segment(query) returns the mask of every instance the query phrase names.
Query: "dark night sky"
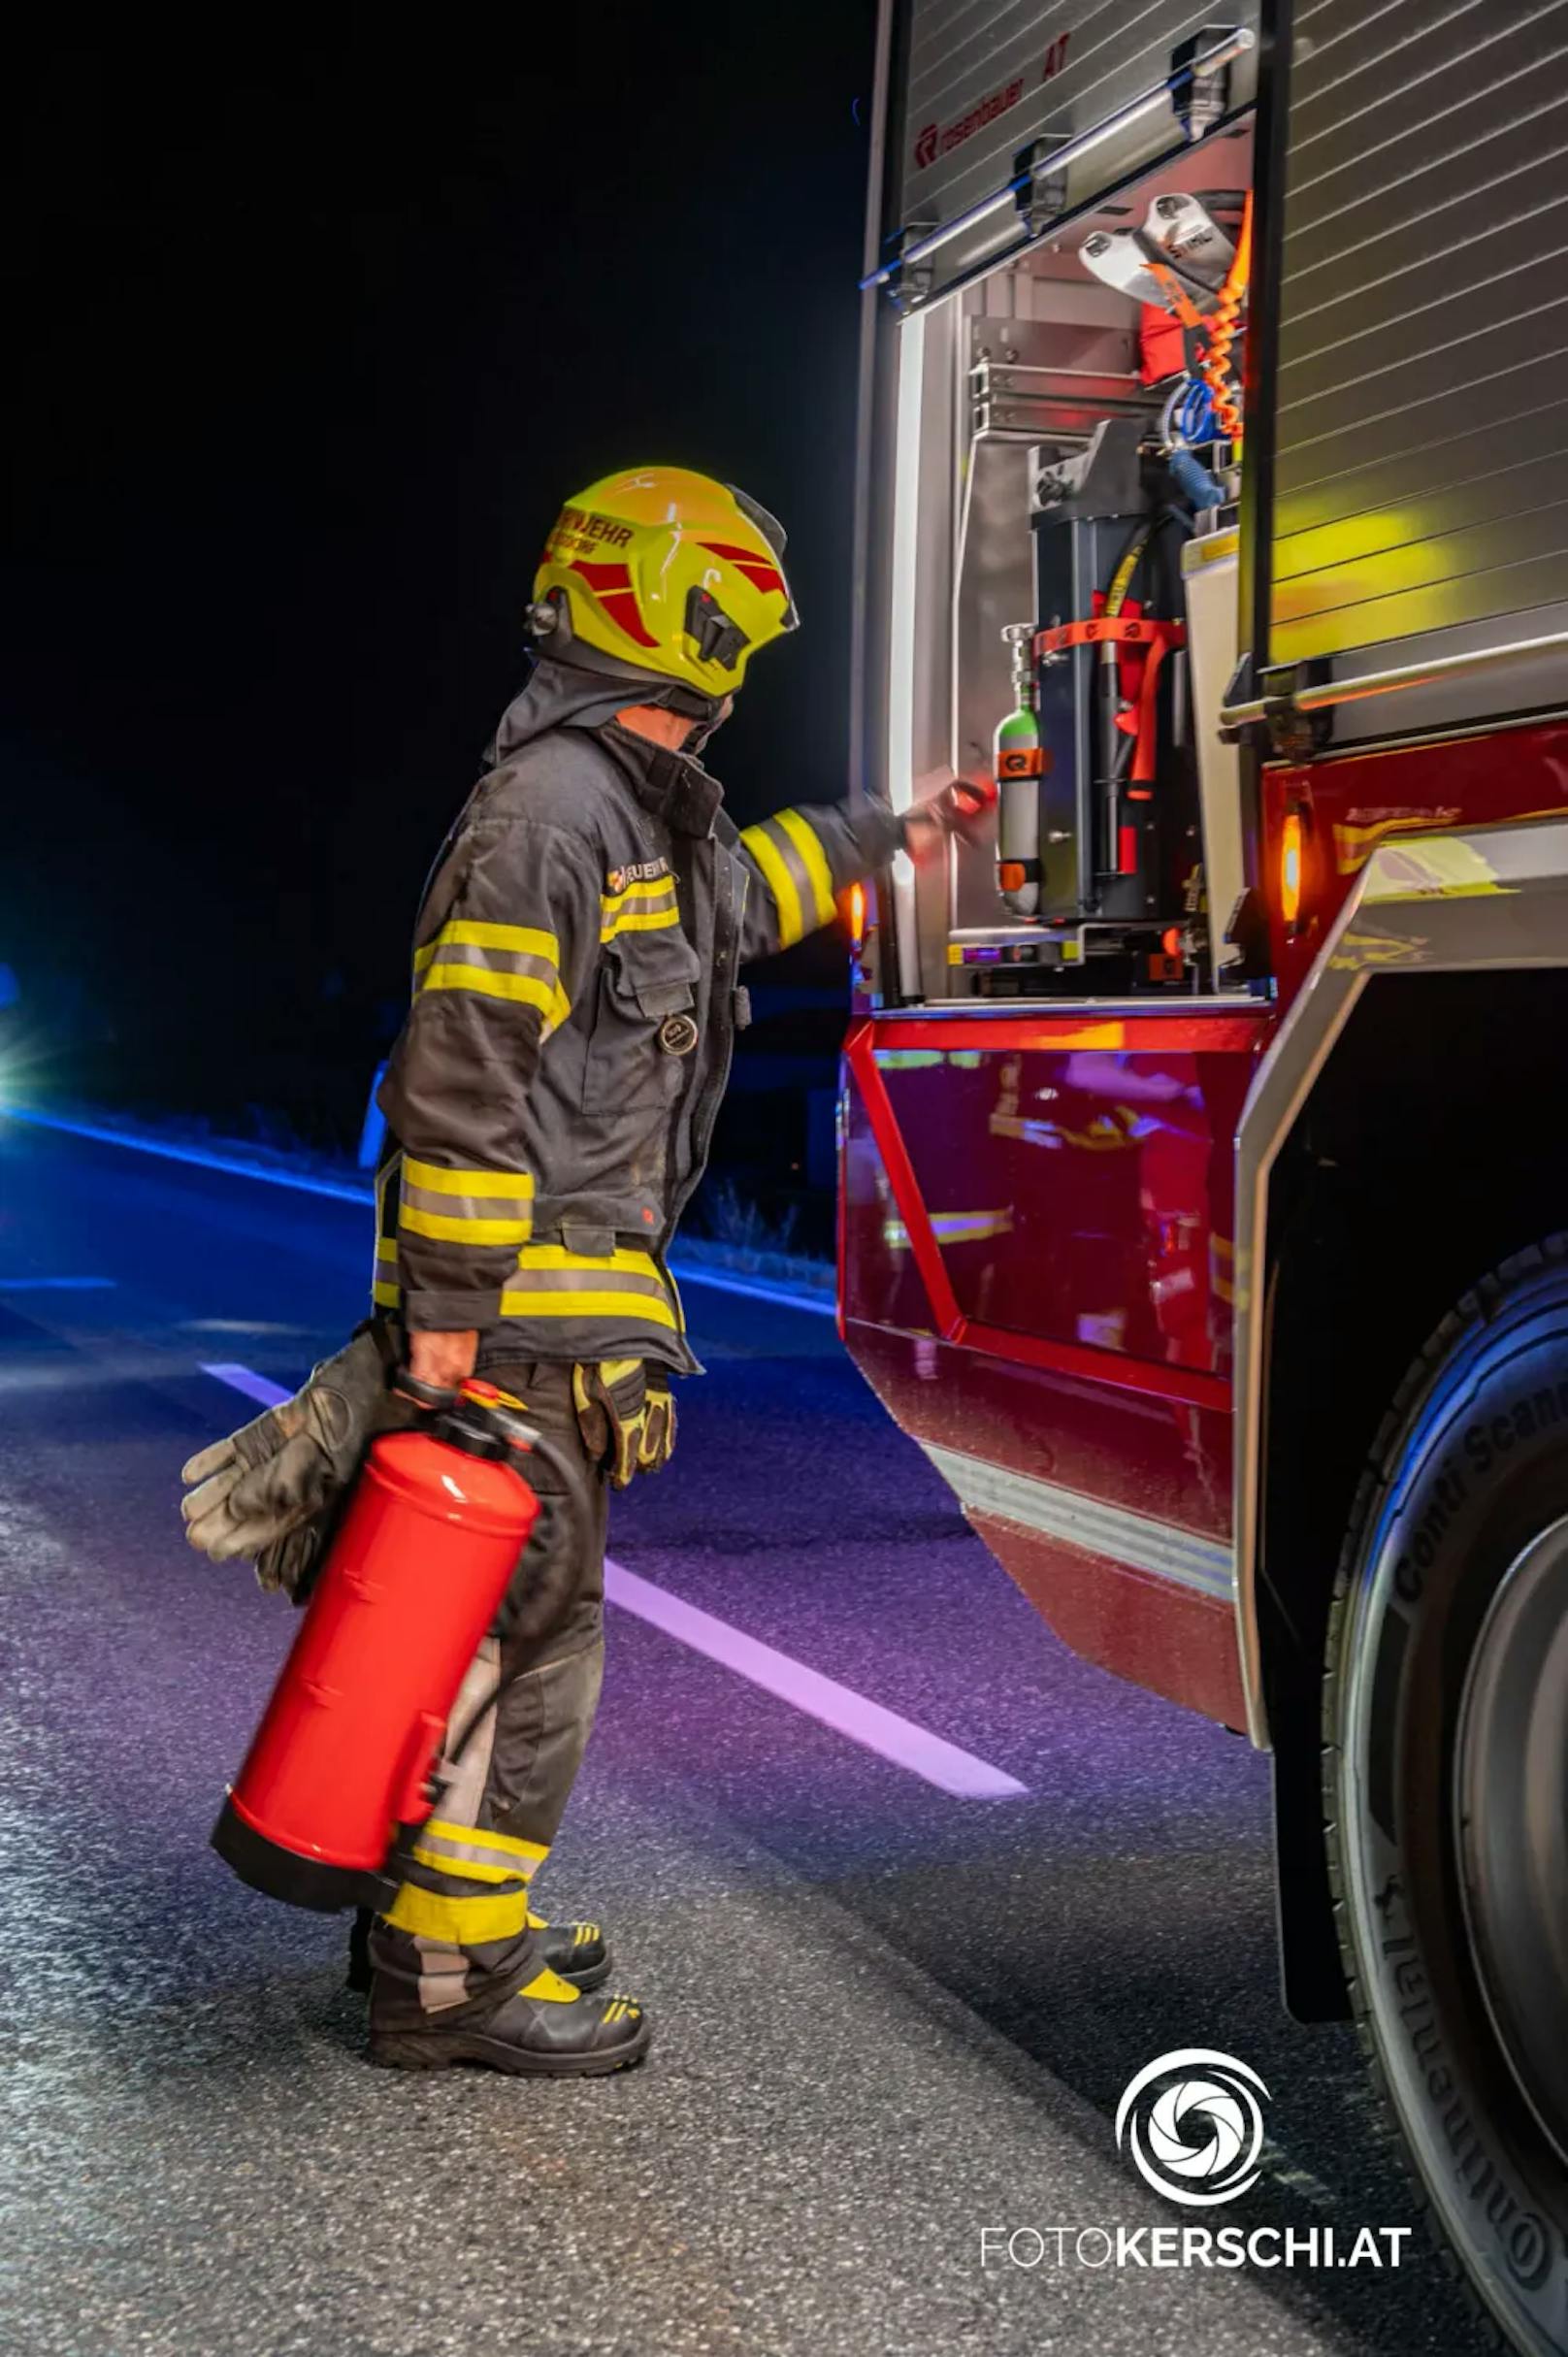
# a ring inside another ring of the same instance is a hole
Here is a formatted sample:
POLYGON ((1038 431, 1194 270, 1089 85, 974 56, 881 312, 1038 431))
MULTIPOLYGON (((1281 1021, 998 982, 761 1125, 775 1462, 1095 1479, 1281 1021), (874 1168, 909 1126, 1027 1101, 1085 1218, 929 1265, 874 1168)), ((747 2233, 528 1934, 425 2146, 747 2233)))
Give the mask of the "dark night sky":
POLYGON ((561 498, 614 466, 665 458, 736 479, 786 518, 803 632, 764 658, 711 758, 742 821, 778 802, 843 790, 857 300, 872 0, 816 1, 772 15, 596 8, 540 34, 532 12, 421 11, 401 37, 387 15, 341 8, 291 40, 272 17, 205 19, 200 35, 136 13, 114 34, 60 30, 35 67, 21 126, 26 197, 7 263, 14 486, 6 572, 9 657, 2 745, 11 823, 0 903, 0 944, 40 1004, 50 966, 114 1006, 122 1085, 209 1105, 332 1087, 285 1045, 308 1037, 319 1067, 361 1071, 375 1003, 402 991, 408 928, 425 862, 517 676, 518 622, 542 533, 561 498), (232 1041, 234 1081, 213 1085, 214 1059, 232 1041))

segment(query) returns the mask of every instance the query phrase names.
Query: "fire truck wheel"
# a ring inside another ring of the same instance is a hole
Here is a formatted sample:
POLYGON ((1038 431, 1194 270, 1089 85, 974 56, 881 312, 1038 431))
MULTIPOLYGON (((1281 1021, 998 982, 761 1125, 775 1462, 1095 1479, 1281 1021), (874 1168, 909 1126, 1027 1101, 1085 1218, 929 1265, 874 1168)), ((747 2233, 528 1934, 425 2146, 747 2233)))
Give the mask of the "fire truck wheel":
POLYGON ((1370 1454, 1342 1559, 1326 1652, 1324 1790, 1337 1921, 1355 2013, 1376 2084, 1405 2147, 1431 2230, 1451 2266, 1456 2261, 1497 2343, 1541 2357, 1568 2351, 1568 1236, 1557 1236, 1507 1262, 1457 1306, 1411 1368, 1370 1454))

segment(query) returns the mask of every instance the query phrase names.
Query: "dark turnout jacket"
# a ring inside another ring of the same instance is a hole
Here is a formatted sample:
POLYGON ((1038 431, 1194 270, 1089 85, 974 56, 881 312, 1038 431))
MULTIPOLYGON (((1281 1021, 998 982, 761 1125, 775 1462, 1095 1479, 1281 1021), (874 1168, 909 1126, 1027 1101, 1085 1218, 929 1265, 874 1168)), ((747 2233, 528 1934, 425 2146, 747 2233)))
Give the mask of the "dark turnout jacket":
POLYGON ((695 757, 666 750, 622 728, 612 714, 630 699, 627 686, 544 658, 503 719, 485 774, 449 833, 429 881, 416 926, 412 1004, 378 1096, 389 1134, 378 1171, 375 1303, 422 1330, 480 1329, 480 1363, 637 1356, 693 1368, 665 1252, 702 1172, 745 1003, 737 969, 833 919, 836 894, 885 863, 901 840, 901 822, 882 804, 803 806, 738 833, 722 808, 722 789, 695 757))

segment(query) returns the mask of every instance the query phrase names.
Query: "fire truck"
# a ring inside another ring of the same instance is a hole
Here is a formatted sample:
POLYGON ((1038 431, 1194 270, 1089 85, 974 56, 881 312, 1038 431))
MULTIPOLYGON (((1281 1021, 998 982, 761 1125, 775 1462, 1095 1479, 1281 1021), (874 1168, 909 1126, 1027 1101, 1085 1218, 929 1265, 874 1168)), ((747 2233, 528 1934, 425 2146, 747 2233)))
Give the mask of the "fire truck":
POLYGON ((996 780, 996 839, 895 864, 855 907, 855 1006, 840 1083, 840 1307, 849 1351, 1000 1562, 1067 1646, 1271 1751, 1285 1997, 1301 2018, 1353 2015, 1434 2227, 1500 2341, 1530 2353, 1568 2350, 1568 1190, 1560 1162, 1568 1073, 1568 7, 1563 0, 1285 0, 1214 12, 1164 0, 883 0, 865 272, 854 723, 857 778, 905 807, 956 774, 996 780))

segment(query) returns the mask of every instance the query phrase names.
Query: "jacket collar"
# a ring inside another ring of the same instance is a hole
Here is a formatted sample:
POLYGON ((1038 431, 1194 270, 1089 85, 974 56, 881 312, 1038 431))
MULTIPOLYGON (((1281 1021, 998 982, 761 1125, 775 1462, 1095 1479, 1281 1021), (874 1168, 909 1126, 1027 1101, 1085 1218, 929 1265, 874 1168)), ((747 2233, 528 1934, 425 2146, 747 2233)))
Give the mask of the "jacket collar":
POLYGON ((723 788, 694 756, 661 746, 626 728, 613 718, 592 732, 623 771, 641 805, 675 833, 702 839, 710 835, 723 800, 723 788))

